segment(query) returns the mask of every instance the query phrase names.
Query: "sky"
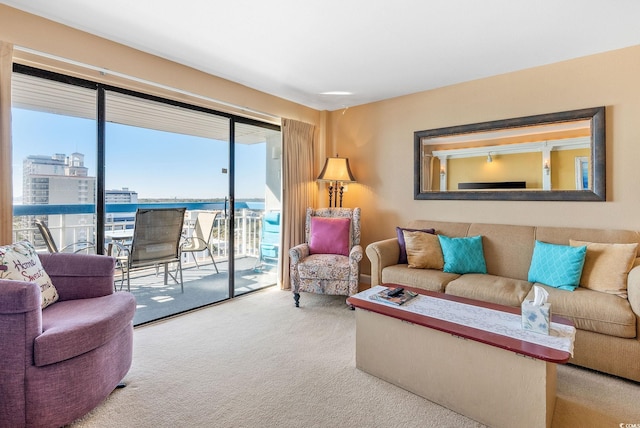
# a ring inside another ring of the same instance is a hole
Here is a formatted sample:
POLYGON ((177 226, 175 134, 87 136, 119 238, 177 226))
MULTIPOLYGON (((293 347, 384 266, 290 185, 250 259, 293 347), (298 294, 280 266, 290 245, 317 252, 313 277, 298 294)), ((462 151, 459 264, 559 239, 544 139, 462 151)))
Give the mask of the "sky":
MULTIPOLYGON (((127 188, 138 193, 138 198, 205 198, 224 198, 228 193, 228 175, 222 172, 222 168, 228 168, 228 144, 221 141, 111 123, 106 124, 106 190, 127 188)), ((68 155, 74 152, 83 153, 89 176, 96 177, 96 122, 92 120, 14 108, 12 112, 14 200, 21 201, 23 162, 28 155, 40 155, 51 156, 57 153, 68 155)), ((250 145, 236 144, 236 180, 235 189, 236 199, 251 198, 264 199, 266 170, 265 165, 266 143, 250 145)))

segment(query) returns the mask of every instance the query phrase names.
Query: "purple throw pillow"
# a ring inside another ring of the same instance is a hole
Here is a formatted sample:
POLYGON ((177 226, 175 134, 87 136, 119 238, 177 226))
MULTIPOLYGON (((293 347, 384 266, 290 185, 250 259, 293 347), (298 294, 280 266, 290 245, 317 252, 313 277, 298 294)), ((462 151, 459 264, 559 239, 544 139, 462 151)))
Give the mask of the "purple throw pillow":
POLYGON ((418 231, 433 234, 435 234, 435 229, 431 228, 432 229, 418 229, 404 228, 396 227, 397 238, 398 240, 400 251, 398 262, 398 264, 407 264, 408 262, 406 250, 406 245, 403 233, 404 230, 412 232, 418 231))
POLYGON ((312 217, 309 244, 311 254, 335 254, 349 256, 350 218, 338 218, 312 217))

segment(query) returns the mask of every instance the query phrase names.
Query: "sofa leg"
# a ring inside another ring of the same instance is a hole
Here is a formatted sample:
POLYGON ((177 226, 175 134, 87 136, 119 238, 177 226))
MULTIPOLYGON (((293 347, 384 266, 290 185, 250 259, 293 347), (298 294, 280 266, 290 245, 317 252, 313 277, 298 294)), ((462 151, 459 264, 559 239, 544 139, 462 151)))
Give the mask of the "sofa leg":
POLYGON ((299 293, 294 293, 294 295, 295 307, 299 307, 299 303, 300 295, 299 293))

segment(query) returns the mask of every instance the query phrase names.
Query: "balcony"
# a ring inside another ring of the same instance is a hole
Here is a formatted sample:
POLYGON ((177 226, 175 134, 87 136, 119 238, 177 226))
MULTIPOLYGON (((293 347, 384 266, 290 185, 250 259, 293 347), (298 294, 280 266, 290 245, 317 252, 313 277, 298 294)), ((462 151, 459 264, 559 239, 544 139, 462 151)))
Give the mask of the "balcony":
MULTIPOLYGON (((234 289, 230 291, 229 250, 227 234, 229 218, 221 211, 214 226, 211 250, 218 268, 218 274, 206 251, 198 253, 186 253, 182 255, 184 294, 179 285, 170 276, 165 286, 163 267, 131 270, 130 290, 136 297, 137 309, 133 324, 138 325, 228 299, 232 293, 236 296, 269 286, 277 284, 277 268, 260 262, 260 238, 264 211, 260 209, 236 208, 234 228, 235 250, 233 256, 234 273, 234 289), (194 257, 198 259, 198 268, 195 263, 194 257)), ((95 215, 84 205, 70 206, 32 205, 14 207, 14 218, 13 241, 26 240, 33 242, 38 251, 46 252, 46 246, 33 222, 35 218, 45 218, 59 248, 80 241, 95 242, 95 215)), ((130 204, 107 205, 105 232, 133 230, 135 211, 130 204)), ((188 206, 183 231, 184 236, 191 235, 199 211, 217 208, 211 204, 178 204, 188 206)), ((121 271, 117 269, 114 287, 118 290, 127 290, 126 281, 122 281, 121 271)), ((105 239, 106 246, 110 240, 105 239)), ((153 204, 144 204, 149 207, 153 204)))

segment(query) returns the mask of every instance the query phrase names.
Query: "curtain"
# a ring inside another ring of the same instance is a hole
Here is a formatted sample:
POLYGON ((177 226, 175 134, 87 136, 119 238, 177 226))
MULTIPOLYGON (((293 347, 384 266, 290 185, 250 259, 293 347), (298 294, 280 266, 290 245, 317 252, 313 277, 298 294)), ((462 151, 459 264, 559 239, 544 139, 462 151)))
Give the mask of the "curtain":
POLYGON ((6 42, 0 41, 0 245, 10 244, 12 240, 13 201, 12 188, 12 153, 11 130, 11 85, 12 65, 13 45, 6 42))
POLYGON ((315 127, 309 124, 289 119, 282 119, 283 156, 283 200, 281 234, 281 267, 279 280, 282 289, 290 289, 289 272, 289 258, 288 249, 305 241, 305 216, 307 207, 314 207, 317 196, 317 186, 314 174, 314 143, 315 127))

